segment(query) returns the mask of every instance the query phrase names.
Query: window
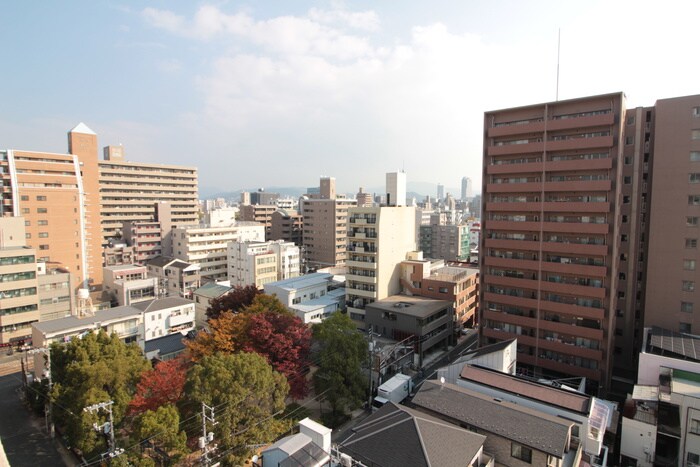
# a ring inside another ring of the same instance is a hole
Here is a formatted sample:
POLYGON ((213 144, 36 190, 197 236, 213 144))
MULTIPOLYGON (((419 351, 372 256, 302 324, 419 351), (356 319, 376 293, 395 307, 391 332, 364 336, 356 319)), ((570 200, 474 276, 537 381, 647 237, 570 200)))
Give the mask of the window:
POLYGON ((47 250, 49 249, 49 245, 43 244, 44 245, 39 245, 39 249, 42 250, 47 250))
POLYGON ((625 156, 624 159, 624 164, 627 165, 631 165, 632 161, 631 157, 627 156, 625 156))
POLYGON ((30 209, 28 208, 22 208, 21 210, 22 214, 28 214, 30 213, 30 209))
POLYGON ((682 281, 682 290, 688 292, 693 292, 695 287, 694 284, 695 284, 694 281, 684 281, 686 280, 682 281))
POLYGON ((688 216, 686 219, 686 226, 689 227, 696 227, 698 224, 698 217, 692 216, 688 216))
POLYGON ((511 457, 516 458, 528 463, 532 463, 532 451, 531 449, 516 443, 511 443, 511 457))
POLYGON ((688 249, 693 249, 697 248, 697 239, 693 238, 686 238, 685 241, 685 248, 688 249))
POLYGON ((625 204, 629 204, 630 202, 630 196, 625 195, 624 197, 623 195, 623 203, 625 204))
MULTIPOLYGON (((700 455, 697 454, 689 451, 687 454, 687 465, 690 466, 695 466, 700 465, 700 455)), ((693 420, 694 422, 697 420, 693 420)))
POLYGON ((700 151, 691 151, 690 154, 690 161, 693 162, 700 162, 700 151))
POLYGON ((692 110, 692 116, 698 118, 696 117, 700 117, 700 107, 694 107, 692 110))
POLYGON ((631 184, 631 176, 625 176, 623 179, 624 184, 631 184))
POLYGON ((25 237, 26 239, 30 239, 31 237, 31 233, 25 233, 25 237))
POLYGON ((447 287, 440 287, 439 289, 439 293, 448 293, 448 291, 447 287))
POLYGON ((691 131, 691 139, 694 140, 700 140, 700 129, 695 129, 691 131))
POLYGON ((628 136, 626 137, 625 138, 625 145, 633 145, 635 140, 634 141, 634 136, 628 136))
POLYGON ((700 195, 689 195, 688 198, 688 205, 695 206, 696 206, 700 205, 700 195))
POLYGON ((691 302, 681 302, 681 312, 688 313, 692 313, 693 311, 693 303, 691 302))
POLYGON ((635 116, 633 115, 631 115, 627 117, 626 124, 629 125, 633 125, 635 122, 635 116))
POLYGON ((47 197, 43 195, 39 195, 36 197, 37 201, 46 201, 47 199, 47 197))
POLYGON ((700 420, 696 419, 691 419, 690 430, 691 433, 696 434, 700 434, 700 420))
POLYGON ((696 261, 691 259, 684 259, 683 262, 683 266, 684 270, 693 271, 696 269, 696 261))
POLYGON ((47 208, 37 208, 37 213, 47 213, 47 208))
POLYGON ((680 322, 679 325, 679 332, 682 333, 691 333, 691 324, 689 323, 680 322))
POLYGON ((29 196, 27 195, 22 195, 21 198, 22 201, 29 201, 29 196))
POLYGON ((48 232, 39 232, 38 237, 41 238, 48 238, 48 232))
POLYGON ((700 183, 700 173, 690 173, 689 176, 689 183, 700 183))
POLYGON ((48 225, 48 221, 46 220, 38 220, 38 225, 40 226, 44 226, 48 225))

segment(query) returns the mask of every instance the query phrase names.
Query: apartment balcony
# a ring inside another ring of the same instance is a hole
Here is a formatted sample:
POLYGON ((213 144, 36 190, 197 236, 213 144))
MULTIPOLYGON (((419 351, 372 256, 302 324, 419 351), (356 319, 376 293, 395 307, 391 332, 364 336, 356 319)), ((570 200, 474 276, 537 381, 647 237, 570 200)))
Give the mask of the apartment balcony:
POLYGON ((608 254, 608 245, 596 245, 556 242, 541 242, 537 241, 517 240, 485 239, 485 247, 513 250, 539 251, 541 249, 548 252, 569 253, 579 255, 604 256, 608 254))
POLYGON ((601 299, 605 297, 606 293, 606 289, 602 287, 594 287, 579 285, 551 282, 543 280, 541 283, 535 280, 524 278, 519 278, 491 275, 487 275, 480 281, 483 283, 493 284, 531 290, 539 290, 572 295, 577 295, 601 299))
POLYGON ((493 164, 487 165, 486 170, 487 174, 491 175, 517 173, 541 173, 545 167, 542 161, 535 161, 531 162, 514 163, 500 164, 493 164))
POLYGON ((595 381, 600 381, 601 377, 600 371, 596 369, 597 370, 577 366, 561 361, 540 357, 529 355, 522 353, 517 354, 518 363, 535 366, 565 374, 576 376, 584 376, 595 381))
POLYGON ((539 300, 539 310, 580 318, 598 320, 604 320, 605 310, 602 308, 597 308, 564 303, 556 302, 545 300, 539 300))
POLYGON ((487 156, 512 155, 534 153, 542 153, 545 147, 543 141, 534 141, 522 144, 507 144, 499 146, 487 146, 487 156))
POLYGON ((546 142, 546 150, 550 152, 557 151, 602 148, 609 148, 613 146, 614 139, 613 136, 598 136, 596 137, 573 137, 569 139, 559 140, 550 140, 546 142))
POLYGON ((366 291, 368 290, 357 289, 347 285, 347 282, 346 284, 346 291, 348 295, 354 295, 359 297, 372 298, 372 299, 376 298, 376 291, 366 291))
POLYGON ((486 256, 483 263, 487 266, 495 266, 512 269, 537 271, 541 268, 543 272, 556 272, 577 275, 582 275, 596 277, 604 277, 607 271, 606 266, 595 266, 572 264, 556 263, 543 261, 518 259, 486 256))
POLYGON ((482 327, 482 333, 484 336, 501 340, 517 339, 519 344, 529 345, 534 347, 537 343, 537 339, 533 337, 523 334, 519 334, 512 332, 505 331, 503 328, 494 328, 482 327))
MULTIPOLYGON (((23 312, 3 315, 0 316, 0 327, 14 325, 27 322, 34 321, 38 321, 40 318, 40 313, 38 309, 36 310, 23 312)), ((2 303, 0 303, 0 309, 4 309, 2 303)), ((29 328, 29 334, 31 334, 31 328, 29 328)))
MULTIPOLYGON (((0 310, 6 310, 12 308, 25 306, 32 305, 36 305, 38 302, 38 298, 36 294, 32 295, 28 295, 9 298, 4 298, 0 299, 0 310)), ((0 317, 0 322, 5 318, 12 316, 10 314, 0 317)), ((34 286, 36 287, 36 282, 34 286)))
POLYGON ((608 113, 584 116, 565 118, 555 118, 547 120, 547 131, 553 131, 591 127, 610 126, 614 124, 615 115, 612 111, 608 113))
POLYGON ((5 344, 9 344, 23 340, 30 340, 32 336, 32 330, 31 326, 26 328, 20 328, 15 330, 11 330, 0 332, 0 343, 5 344))
POLYGON ((486 193, 525 193, 529 192, 542 193, 542 182, 538 181, 531 181, 533 182, 513 183, 486 183, 486 193))
POLYGON ((578 346, 572 343, 570 344, 559 338, 553 339, 555 338, 548 339, 539 339, 539 348, 556 352, 568 355, 575 356, 598 361, 602 361, 603 357, 603 353, 601 350, 597 350, 582 346, 578 346))
POLYGON ((604 334, 603 330, 576 325, 577 320, 568 321, 564 321, 562 316, 562 321, 550 321, 542 319, 539 320, 538 325, 540 330, 553 332, 559 334, 573 335, 574 336, 593 340, 602 341, 604 334))
POLYGON ((375 270, 377 269, 377 263, 375 262, 370 262, 350 260, 346 260, 346 266, 349 268, 357 268, 375 270))
POLYGON ((346 274, 346 281, 352 281, 370 284, 377 284, 377 277, 373 277, 361 275, 351 274, 347 273, 349 274, 346 274))
POLYGON ((587 159, 565 160, 547 161, 545 165, 545 170, 548 172, 565 171, 599 170, 606 170, 612 168, 612 158, 601 158, 597 159, 587 159))
POLYGON ((493 126, 488 128, 487 133, 488 137, 491 138, 520 135, 523 134, 542 133, 545 129, 545 123, 543 118, 536 118, 530 120, 506 123, 502 123, 498 126, 493 126))
POLYGON ((568 181, 554 182, 550 181, 544 183, 544 192, 568 192, 572 191, 585 192, 606 192, 612 190, 612 181, 608 180, 592 180, 574 181, 568 181))
MULTIPOLYGON (((538 320, 534 318, 488 309, 484 309, 483 314, 483 318, 493 321, 525 327, 533 329, 537 329, 538 320)), ((484 329, 488 329, 485 326, 484 329)))
POLYGON ((181 312, 178 314, 171 314, 167 320, 166 327, 171 328, 182 325, 191 323, 194 319, 194 313, 181 312))

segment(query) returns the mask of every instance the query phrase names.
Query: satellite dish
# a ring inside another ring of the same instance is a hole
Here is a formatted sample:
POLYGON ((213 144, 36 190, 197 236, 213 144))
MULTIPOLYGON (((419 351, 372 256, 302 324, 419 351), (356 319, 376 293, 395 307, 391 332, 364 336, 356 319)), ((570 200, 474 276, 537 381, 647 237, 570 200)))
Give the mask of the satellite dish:
POLYGON ((440 383, 444 385, 445 381, 445 377, 444 376, 440 378, 440 383))

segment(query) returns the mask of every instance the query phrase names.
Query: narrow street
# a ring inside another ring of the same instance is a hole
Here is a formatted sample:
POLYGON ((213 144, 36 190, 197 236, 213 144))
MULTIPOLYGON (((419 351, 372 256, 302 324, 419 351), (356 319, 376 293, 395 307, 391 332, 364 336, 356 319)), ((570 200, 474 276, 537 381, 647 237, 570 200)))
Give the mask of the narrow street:
POLYGON ((63 465, 72 467, 78 465, 79 461, 73 458, 60 444, 58 440, 51 439, 47 433, 44 419, 33 414, 25 407, 20 397, 22 389, 22 380, 18 362, 6 360, 0 366, 1 373, 7 373, 0 377, 0 433, 0 437, 9 465, 13 467, 54 467, 63 465), (9 371, 16 366, 14 373, 9 371))

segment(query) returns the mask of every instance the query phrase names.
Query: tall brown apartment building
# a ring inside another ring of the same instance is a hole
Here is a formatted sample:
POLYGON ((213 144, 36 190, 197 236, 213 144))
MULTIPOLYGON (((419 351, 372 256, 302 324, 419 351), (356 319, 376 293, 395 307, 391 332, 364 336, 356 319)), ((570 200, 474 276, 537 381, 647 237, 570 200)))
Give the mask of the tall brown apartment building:
POLYGON ((612 373, 613 343, 618 280, 621 269, 620 244, 622 186, 624 94, 618 93, 489 112, 485 114, 481 259, 481 337, 483 344, 518 338, 518 360, 522 370, 549 377, 582 376, 593 382, 592 387, 606 390, 612 373))
POLYGON ((678 332, 700 334, 700 252, 698 244, 700 239, 700 95, 659 100, 655 103, 653 119, 653 137, 649 144, 653 147, 652 188, 649 231, 649 250, 644 321, 646 326, 658 326, 678 332))

